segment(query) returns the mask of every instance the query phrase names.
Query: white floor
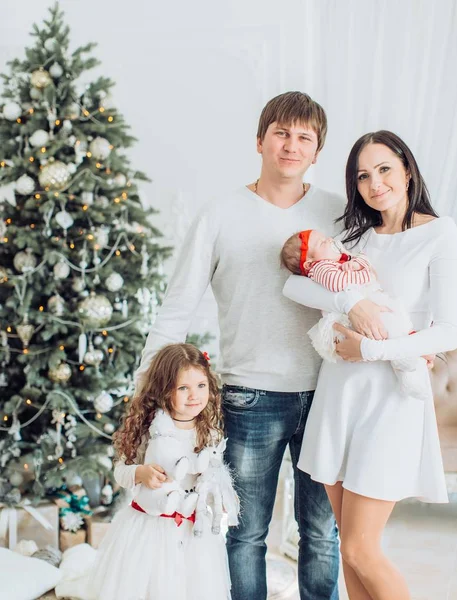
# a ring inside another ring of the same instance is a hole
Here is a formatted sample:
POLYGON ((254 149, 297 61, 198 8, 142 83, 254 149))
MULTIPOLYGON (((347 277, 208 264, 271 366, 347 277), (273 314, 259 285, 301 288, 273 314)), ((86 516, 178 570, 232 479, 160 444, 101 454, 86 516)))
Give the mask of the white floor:
MULTIPOLYGON (((384 546, 387 554, 405 577, 410 588, 412 600, 457 600, 457 504, 443 505, 427 505, 419 503, 400 503, 396 507, 388 524, 384 539, 384 546)), ((279 494, 275 509, 275 516, 268 539, 269 550, 277 554, 280 541, 281 531, 280 517, 281 513, 281 499, 279 494)), ((280 596, 275 594, 274 598, 287 598, 291 600, 299 600, 296 582, 280 596)), ((342 576, 340 582, 340 600, 348 600, 342 576)), ((294 562, 289 562, 295 566, 294 562)))

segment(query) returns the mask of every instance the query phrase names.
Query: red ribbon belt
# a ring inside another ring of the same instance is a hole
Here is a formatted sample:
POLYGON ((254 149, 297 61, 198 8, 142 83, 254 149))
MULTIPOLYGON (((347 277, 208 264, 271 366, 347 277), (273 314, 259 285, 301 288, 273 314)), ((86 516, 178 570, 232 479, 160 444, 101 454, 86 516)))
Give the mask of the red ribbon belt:
MULTIPOLYGON (((178 527, 182 524, 183 520, 187 519, 193 523, 195 523, 195 510, 189 517, 185 517, 181 514, 177 512, 169 515, 165 514, 161 514, 160 517, 172 518, 175 522, 178 527)), ((131 503, 131 507, 138 511, 146 514, 146 511, 133 500, 131 503)))

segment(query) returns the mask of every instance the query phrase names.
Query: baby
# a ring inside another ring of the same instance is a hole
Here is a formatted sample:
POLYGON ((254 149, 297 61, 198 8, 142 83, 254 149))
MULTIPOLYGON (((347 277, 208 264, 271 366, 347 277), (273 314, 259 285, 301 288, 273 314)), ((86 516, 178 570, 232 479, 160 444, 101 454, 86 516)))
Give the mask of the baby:
MULTIPOLYGON (((390 308, 391 312, 382 312, 381 317, 390 338, 399 337, 413 333, 413 325, 407 312, 398 302, 391 299, 381 288, 374 270, 366 256, 360 253, 351 255, 340 242, 316 230, 306 230, 293 235, 285 243, 281 252, 281 263, 292 273, 308 277, 333 292, 344 291, 348 285, 356 284, 367 299, 390 308)), ((351 326, 347 316, 339 313, 326 314, 308 333, 315 349, 325 359, 334 363, 337 359, 334 338, 341 339, 340 335, 333 328, 333 323, 338 322, 347 327, 351 326)), ((391 361, 392 366, 399 380, 402 394, 423 400, 427 395, 421 384, 421 379, 418 375, 418 370, 423 368, 424 359, 416 358, 391 361)))

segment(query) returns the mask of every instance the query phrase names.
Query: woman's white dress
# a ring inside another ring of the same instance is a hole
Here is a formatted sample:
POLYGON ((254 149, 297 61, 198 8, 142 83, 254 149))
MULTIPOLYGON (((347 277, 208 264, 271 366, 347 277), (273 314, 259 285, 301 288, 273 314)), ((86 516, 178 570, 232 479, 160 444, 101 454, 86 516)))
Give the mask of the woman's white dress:
MULTIPOLYGON (((452 350, 457 347, 457 227, 451 218, 443 217, 400 233, 389 235, 378 234, 371 228, 358 243, 357 250, 364 252, 373 264, 384 290, 392 297, 401 298, 412 319, 416 333, 405 337, 383 341, 363 339, 362 354, 366 362, 323 362, 313 403, 308 418, 298 466, 315 480, 330 485, 342 480, 344 488, 363 496, 392 501, 413 497, 429 502, 448 502, 430 381, 425 359, 419 376, 425 389, 429 392, 425 401, 401 395, 398 381, 389 361, 452 350)), ((335 294, 317 289, 318 284, 294 276, 286 285, 284 293, 289 297, 306 305, 330 311, 335 311, 335 294)))

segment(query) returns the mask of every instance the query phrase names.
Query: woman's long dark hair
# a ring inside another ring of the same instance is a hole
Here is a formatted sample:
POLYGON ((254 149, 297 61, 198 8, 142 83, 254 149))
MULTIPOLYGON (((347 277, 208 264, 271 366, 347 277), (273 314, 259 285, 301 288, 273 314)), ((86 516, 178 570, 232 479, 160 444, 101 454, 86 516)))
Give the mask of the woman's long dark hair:
POLYGON ((382 225, 382 217, 380 212, 367 205, 357 189, 358 177, 358 166, 359 156, 364 147, 370 144, 382 144, 389 148, 395 155, 399 157, 410 176, 409 187, 407 191, 408 197, 408 204, 402 224, 403 231, 412 227, 412 221, 415 213, 438 217, 431 205, 428 190, 420 172, 416 161, 411 151, 402 139, 390 131, 381 130, 376 132, 368 133, 357 140, 350 152, 346 166, 346 184, 347 204, 343 215, 337 221, 343 221, 346 234, 343 242, 353 242, 357 244, 365 232, 370 228, 382 225))

